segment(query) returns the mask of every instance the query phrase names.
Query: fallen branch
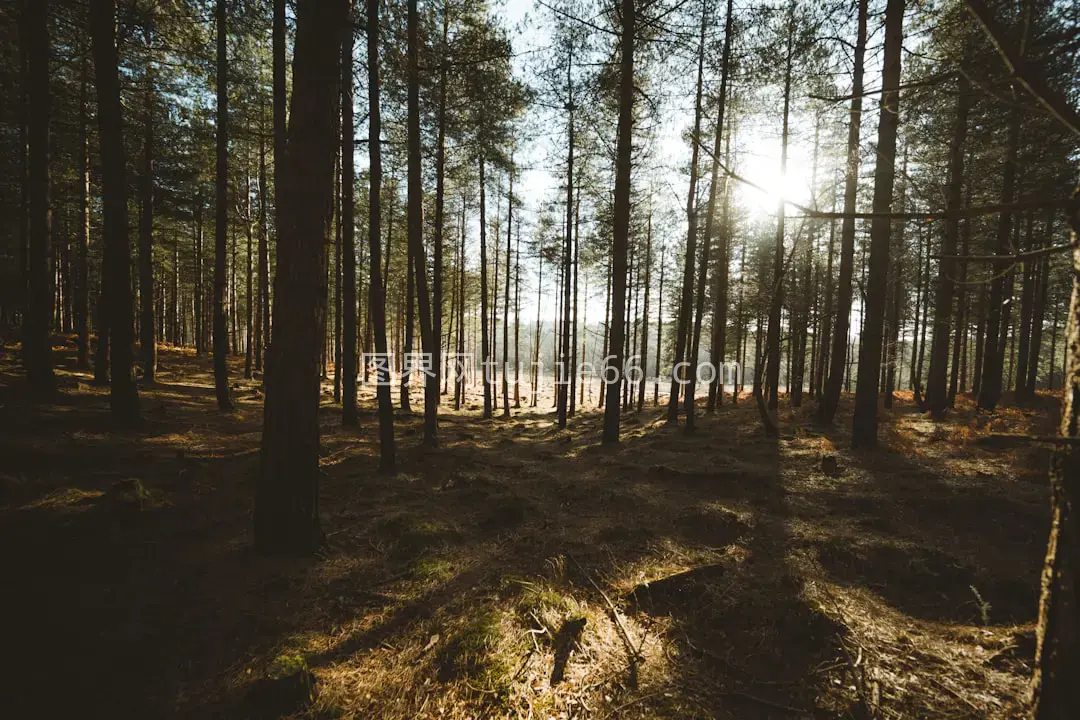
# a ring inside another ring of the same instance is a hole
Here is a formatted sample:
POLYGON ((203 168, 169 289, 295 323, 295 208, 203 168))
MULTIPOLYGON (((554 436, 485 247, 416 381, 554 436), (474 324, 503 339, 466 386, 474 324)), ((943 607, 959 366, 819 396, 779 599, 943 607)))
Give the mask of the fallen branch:
POLYGON ((991 433, 976 441, 980 444, 994 444, 1005 447, 1011 444, 1016 446, 1031 443, 1037 443, 1057 445, 1080 446, 1080 437, 1073 437, 1046 435, 1034 435, 1003 433, 991 433))
POLYGON ((604 590, 595 582, 591 576, 580 564, 576 559, 570 556, 574 563, 590 583, 600 594, 604 600, 623 641, 631 660, 631 664, 641 662, 645 659, 635 650, 634 645, 629 636, 628 632, 624 626, 614 605, 604 590))

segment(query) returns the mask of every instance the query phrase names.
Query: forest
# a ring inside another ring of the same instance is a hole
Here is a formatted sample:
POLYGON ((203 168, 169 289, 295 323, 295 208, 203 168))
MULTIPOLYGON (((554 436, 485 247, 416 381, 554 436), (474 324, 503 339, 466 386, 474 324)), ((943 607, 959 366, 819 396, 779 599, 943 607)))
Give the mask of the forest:
POLYGON ((0 14, 0 552, 4 571, 0 717, 409 719, 1074 718, 1080 705, 1080 3, 1075 0, 2 0, 0 14))

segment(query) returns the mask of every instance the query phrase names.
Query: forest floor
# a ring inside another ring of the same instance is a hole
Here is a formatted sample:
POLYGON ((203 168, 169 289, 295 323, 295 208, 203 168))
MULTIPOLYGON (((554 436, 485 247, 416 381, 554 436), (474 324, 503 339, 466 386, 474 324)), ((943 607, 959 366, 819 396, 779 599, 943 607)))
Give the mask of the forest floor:
POLYGON ((851 452, 849 400, 834 428, 819 428, 782 400, 780 439, 764 437, 751 401, 700 414, 696 435, 665 427, 660 409, 626 413, 618 447, 599 445, 601 417, 590 404, 560 432, 550 411, 516 410, 511 419, 480 420, 475 397, 461 413, 443 408, 440 450, 421 449, 421 416, 397 414, 399 474, 377 474, 376 418, 365 388, 359 429, 342 430, 337 407, 324 397, 320 512, 329 541, 320 556, 307 560, 266 560, 251 549, 251 509, 261 427, 261 394, 233 364, 237 410, 217 412, 208 359, 163 348, 158 384, 141 388, 144 421, 138 430, 118 430, 109 419, 106 390, 74 370, 70 342, 59 338, 59 396, 51 403, 30 402, 13 346, 0 352, 0 555, 5 646, 0 677, 0 714, 5 717, 236 718, 259 715, 259 683, 271 666, 299 654, 317 677, 315 704, 298 718, 753 718, 848 717, 1001 718, 1019 715, 1031 670, 1039 577, 1048 529, 1047 450, 989 448, 977 440, 988 431, 1052 433, 1057 398, 1042 395, 1036 407, 977 414, 968 398, 941 424, 926 420, 903 392, 882 418, 880 450, 851 452), (127 478, 139 478, 147 493, 137 504, 117 499, 127 478), (837 470, 823 473, 822 455, 837 457, 837 470))

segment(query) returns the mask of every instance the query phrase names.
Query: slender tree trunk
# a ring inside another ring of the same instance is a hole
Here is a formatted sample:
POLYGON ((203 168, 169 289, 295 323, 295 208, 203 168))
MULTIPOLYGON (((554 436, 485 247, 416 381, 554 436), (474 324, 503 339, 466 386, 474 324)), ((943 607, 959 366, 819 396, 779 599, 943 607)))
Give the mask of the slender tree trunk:
MULTIPOLYGON (((427 263, 423 240, 423 199, 421 153, 419 97, 419 53, 417 0, 408 0, 408 128, 408 243, 414 271, 422 350, 428 361, 437 360, 438 335, 433 333, 431 299, 428 288, 427 263)), ((438 375, 425 367, 424 378, 425 384, 424 445, 434 447, 438 444, 437 413, 439 398, 438 375)))
POLYGON ((404 342, 401 364, 402 369, 399 390, 400 394, 399 405, 402 411, 407 414, 411 413, 410 387, 411 375, 415 369, 412 365, 411 357, 413 353, 415 320, 415 292, 414 259, 410 250, 407 254, 406 261, 407 265, 405 309, 404 342))
POLYGON ((854 264, 855 218, 860 155, 860 133, 862 114, 864 68, 867 34, 868 0, 858 0, 858 27, 855 48, 851 108, 849 114, 849 121, 843 210, 845 214, 842 222, 839 276, 837 283, 837 306, 835 314, 835 328, 832 334, 832 348, 829 354, 829 373, 818 409, 818 421, 831 424, 835 416, 847 366, 847 349, 853 290, 852 284, 854 264))
POLYGON ((245 335, 245 356, 244 377, 248 379, 253 378, 254 343, 254 311, 255 307, 254 290, 254 257, 255 251, 254 226, 255 220, 253 203, 251 199, 250 188, 250 155, 248 161, 248 168, 245 174, 245 199, 247 210, 245 219, 246 241, 245 335))
MULTIPOLYGON (((995 409, 1002 393, 1003 355, 1000 345, 1000 332, 1005 300, 1005 278, 1001 277, 1006 271, 1009 261, 1003 260, 992 264, 992 271, 997 277, 992 281, 988 298, 987 317, 977 402, 980 409, 987 410, 995 409)), ((1010 112, 1005 151, 1005 158, 1002 173, 1002 189, 1001 202, 1005 204, 1013 203, 1015 194, 1017 155, 1021 121, 1021 112, 1014 107, 1010 112)), ((1012 231, 1012 213, 1003 211, 998 218, 996 252, 1002 255, 1011 254, 1009 241, 1012 231)))
POLYGON ((571 294, 570 279, 572 259, 572 247, 574 175, 574 144, 575 140, 573 78, 573 54, 572 46, 567 60, 568 118, 568 141, 565 234, 563 245, 562 277, 561 340, 559 374, 557 378, 557 420, 559 428, 565 428, 567 423, 571 369, 569 363, 571 341, 570 336, 570 306, 571 294))
POLYGON ((264 348, 269 336, 269 322, 270 318, 269 299, 269 262, 267 208, 268 201, 265 135, 260 130, 259 191, 258 290, 258 300, 256 324, 255 357, 255 370, 261 372, 263 368, 264 348))
POLYGON ((665 259, 666 245, 661 246, 660 269, 660 277, 658 291, 657 333, 655 366, 656 380, 654 384, 654 394, 653 403, 654 407, 659 406, 659 383, 661 372, 661 360, 663 329, 663 301, 664 297, 663 292, 665 276, 665 259))
POLYGON ((642 373, 638 389, 637 406, 637 411, 641 412, 643 408, 647 373, 647 362, 649 350, 649 312, 652 266, 653 262, 652 241, 653 236, 652 223, 653 216, 651 198, 650 199, 646 230, 645 271, 645 284, 642 319, 641 359, 642 373))
POLYGON ((514 175, 513 160, 511 156, 511 166, 509 172, 509 181, 507 227, 505 257, 504 317, 502 343, 502 393, 503 417, 510 418, 509 385, 507 376, 510 301, 511 254, 512 256, 511 237, 514 198, 513 191, 514 175))
MULTIPOLYGON (((441 338, 443 319, 443 263, 445 183, 447 88, 447 53, 450 3, 444 0, 442 14, 442 41, 443 57, 439 67, 439 86, 438 90, 436 164, 436 185, 434 219, 432 299, 432 331, 435 338, 441 338)), ((439 386, 439 374, 442 370, 441 343, 436 342, 432 359, 432 369, 435 374, 435 386, 439 386)))
MULTIPOLYGON (((395 444, 392 406, 390 392, 390 369, 387 351, 385 287, 381 264, 381 232, 380 223, 382 178, 379 49, 379 0, 367 0, 367 41, 369 116, 369 264, 370 268, 369 307, 373 329, 375 352, 378 357, 377 393, 380 435, 380 470, 392 474, 395 470, 395 444)), ((387 254, 390 248, 387 241, 387 254)))
POLYGON ((580 185, 577 189, 577 196, 574 206, 574 245, 572 281, 573 285, 572 312, 572 319, 570 330, 571 343, 569 369, 569 381, 568 416, 574 416, 576 409, 575 393, 577 385, 579 363, 577 345, 578 332, 580 243, 579 224, 580 194, 580 185))
MULTIPOLYGON (((1027 401, 1034 398, 1034 388, 1027 388, 1028 369, 1035 291, 1037 261, 1031 260, 1023 263, 1021 298, 1018 335, 1015 339, 1016 364, 1015 381, 1015 393, 1018 401, 1027 401)), ((1025 237, 1023 249, 1030 250, 1034 248, 1033 232, 1034 218, 1033 212, 1029 211, 1026 218, 1025 237)))
MULTIPOLYGON (((860 348, 852 438, 854 447, 873 447, 877 441, 878 371, 881 361, 881 345, 886 296, 886 279, 889 262, 891 219, 876 216, 871 225, 869 274, 866 298, 866 317, 860 348)), ((899 86, 901 74, 901 46, 903 35, 904 0, 889 0, 886 9, 886 24, 882 84, 883 92, 879 123, 873 209, 875 213, 888 213, 891 209, 895 172, 896 139, 899 120, 899 86)))
POLYGON ((483 418, 488 420, 492 415, 492 391, 489 373, 491 372, 491 357, 489 344, 490 338, 488 328, 488 301, 489 295, 487 257, 486 200, 485 187, 485 160, 482 154, 478 157, 479 183, 480 223, 481 302, 481 371, 483 386, 483 418))
MULTIPOLYGON (((1030 394, 1034 395, 1037 388, 1038 369, 1040 360, 1043 328, 1047 299, 1049 260, 1045 255, 1038 264, 1038 281, 1035 293, 1035 305, 1033 311, 1030 356, 1028 367, 1028 376, 1026 384, 1030 394)), ((1045 226, 1045 237, 1042 242, 1043 246, 1052 246, 1054 211, 1048 211, 1045 226)))
MULTIPOLYGON (((767 408, 774 413, 778 405, 780 363, 781 359, 781 328, 784 297, 784 244, 786 205, 782 198, 777 204, 778 218, 773 263, 772 296, 770 306, 766 352, 766 366, 768 371, 766 378, 768 389, 767 408)), ((784 102, 783 117, 781 164, 781 176, 786 174, 788 154, 790 100, 792 80, 794 29, 794 2, 789 7, 789 23, 785 67, 784 102)), ((771 423, 767 421, 766 426, 770 430, 771 423)))
MULTIPOLYGON (((674 427, 678 422, 680 392, 685 376, 683 369, 687 351, 687 342, 692 313, 694 294, 694 270, 697 251, 697 188, 702 115, 704 52, 706 29, 705 3, 703 1, 700 25, 693 129, 690 140, 692 145, 686 212, 688 225, 680 302, 677 315, 674 360, 666 423, 674 427)), ((693 366, 697 358, 690 358, 690 374, 694 374, 696 370, 693 366)), ((693 421, 688 419, 689 427, 693 428, 693 421)), ((692 397, 687 403, 692 409, 692 397)))
POLYGON ((26 39, 26 54, 28 59, 29 103, 28 157, 29 261, 27 312, 23 335, 23 359, 28 383, 36 393, 47 394, 55 388, 49 322, 52 306, 48 259, 50 250, 52 217, 49 194, 50 185, 49 128, 51 109, 50 72, 49 3, 45 0, 31 0, 24 4, 26 39))
POLYGON ((521 233, 520 223, 517 232, 515 251, 515 314, 514 347, 515 366, 514 373, 514 408, 518 410, 521 406, 520 397, 520 315, 521 311, 520 294, 521 269, 520 256, 520 237, 521 233))
POLYGON ((1042 576, 1031 714, 1032 720, 1062 720, 1073 715, 1080 700, 1080 687, 1075 680, 1080 674, 1080 622, 1076 612, 1080 599, 1080 541, 1075 514, 1080 505, 1080 489, 1075 481, 1080 473, 1080 403, 1080 190, 1074 192, 1068 211, 1072 250, 1072 289, 1065 333, 1066 359, 1060 434, 1073 440, 1071 445, 1058 444, 1051 463, 1050 471, 1052 522, 1042 576))
MULTIPOLYGON (((634 90, 634 37, 636 25, 636 13, 635 0, 621 0, 620 70, 618 136, 617 140, 612 253, 612 316, 610 349, 614 351, 607 367, 614 368, 617 379, 623 370, 622 348, 625 329, 625 287, 630 218, 632 145, 634 90)), ((602 436, 603 443, 618 442, 620 425, 619 382, 608 382, 605 389, 607 397, 602 436)), ((692 204, 692 195, 688 204, 692 204)))
POLYGON ((74 302, 75 327, 77 338, 77 355, 76 366, 83 371, 90 368, 89 317, 89 287, 90 177, 88 155, 88 106, 89 62, 88 51, 84 51, 80 64, 79 126, 77 154, 78 209, 79 213, 75 271, 74 302))
POLYGON ((125 423, 136 422, 139 417, 139 399, 132 372, 133 315, 132 296, 127 290, 130 286, 131 260, 127 220, 127 187, 117 50, 115 42, 115 0, 92 0, 90 17, 98 104, 99 137, 102 172, 104 263, 102 285, 113 289, 106 293, 111 373, 110 380, 110 405, 113 416, 125 423))
POLYGON ((531 407, 537 407, 538 403, 538 394, 540 379, 540 353, 541 331, 542 326, 541 321, 541 305, 543 282, 543 248, 540 248, 538 254, 539 264, 537 290, 537 311, 536 322, 533 346, 533 374, 531 407))
MULTIPOLYGON (((926 391, 926 403, 932 417, 942 418, 948 403, 947 380, 950 328, 956 278, 959 274, 959 263, 955 260, 944 259, 957 254, 960 219, 956 213, 946 216, 944 239, 941 250, 942 259, 939 264, 935 301, 931 350, 926 391)), ((956 112, 950 150, 949 182, 946 201, 947 209, 959 212, 963 202, 964 146, 967 134, 968 117, 971 101, 970 82, 961 73, 959 80, 956 112)))
POLYGON ((357 297, 356 274, 355 219, 355 186, 354 143, 355 131, 353 107, 353 65, 355 13, 352 0, 348 0, 346 31, 343 35, 341 55, 341 193, 340 206, 342 234, 341 250, 343 258, 341 267, 342 291, 342 421, 343 426, 354 426, 358 423, 357 404, 357 297))
POLYGON ((225 0, 216 0, 217 65, 216 166, 215 218, 215 261, 213 311, 213 359, 216 397, 219 409, 225 411, 231 410, 233 406, 229 385, 227 364, 228 344, 226 317, 224 308, 227 276, 226 259, 226 249, 228 226, 228 74, 226 8, 225 0))
POLYGON ((152 39, 154 19, 150 18, 146 31, 146 41, 147 62, 145 72, 145 103, 143 151, 141 186, 141 205, 139 237, 140 356, 143 372, 143 381, 149 385, 155 382, 157 357, 154 309, 153 238, 155 176, 154 147, 155 140, 154 127, 154 92, 152 39))
MULTIPOLYGON (((968 327, 967 261, 960 261, 956 264, 958 268, 957 285, 958 292, 952 364, 948 402, 949 407, 954 407, 957 392, 963 392, 967 374, 960 369, 966 365, 966 343, 968 327)), ((965 219, 961 236, 960 256, 965 256, 969 253, 971 230, 971 219, 965 219)), ((971 197, 970 182, 964 207, 970 207, 971 197)))

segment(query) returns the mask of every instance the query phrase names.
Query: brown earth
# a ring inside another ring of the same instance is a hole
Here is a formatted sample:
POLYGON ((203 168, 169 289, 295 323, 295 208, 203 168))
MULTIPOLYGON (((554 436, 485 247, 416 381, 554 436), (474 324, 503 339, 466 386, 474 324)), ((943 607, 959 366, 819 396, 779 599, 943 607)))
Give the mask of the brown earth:
POLYGON ((69 346, 58 348, 60 395, 38 404, 29 399, 12 346, 0 356, 0 546, 5 647, 0 699, 2 717, 234 718, 252 715, 251 692, 277 657, 301 655, 317 677, 317 700, 300 718, 582 718, 1015 717, 1023 706, 1031 665, 1038 582, 1048 526, 1047 451, 1038 449, 993 450, 975 442, 988 432, 1052 432, 1055 398, 1042 397, 1038 407, 978 415, 966 397, 948 420, 935 424, 916 412, 907 393, 883 417, 881 450, 849 451, 850 405, 845 402, 836 428, 815 428, 806 409, 781 411, 782 438, 766 439, 750 401, 701 414, 696 434, 665 428, 660 409, 627 413, 618 447, 600 446, 600 417, 591 403, 560 432, 547 408, 516 411, 511 419, 480 420, 476 395, 462 412, 442 410, 440 450, 420 448, 421 416, 398 414, 399 475, 376 474, 376 424, 370 392, 363 391, 361 427, 343 431, 336 406, 324 397, 321 511, 328 546, 310 561, 259 558, 251 548, 251 502, 262 420, 258 381, 236 380, 237 411, 216 411, 208 359, 163 348, 158 385, 141 388, 144 423, 135 431, 112 426, 106 392, 74 369, 69 346))

